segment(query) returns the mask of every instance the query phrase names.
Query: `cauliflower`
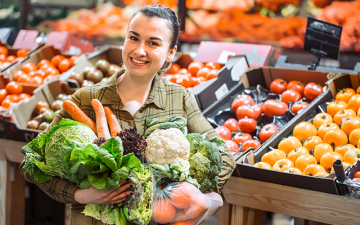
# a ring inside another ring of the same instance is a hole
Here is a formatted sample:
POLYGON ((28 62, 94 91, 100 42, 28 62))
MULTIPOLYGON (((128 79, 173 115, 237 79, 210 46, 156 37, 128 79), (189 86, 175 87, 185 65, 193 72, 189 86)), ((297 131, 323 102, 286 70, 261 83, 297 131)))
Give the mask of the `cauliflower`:
POLYGON ((188 160, 190 153, 190 144, 184 135, 179 129, 175 128, 170 128, 165 130, 161 129, 157 130, 153 132, 148 136, 146 140, 147 142, 147 146, 145 151, 145 155, 148 162, 154 162, 160 164, 164 164, 168 163, 172 164, 180 160, 188 160))

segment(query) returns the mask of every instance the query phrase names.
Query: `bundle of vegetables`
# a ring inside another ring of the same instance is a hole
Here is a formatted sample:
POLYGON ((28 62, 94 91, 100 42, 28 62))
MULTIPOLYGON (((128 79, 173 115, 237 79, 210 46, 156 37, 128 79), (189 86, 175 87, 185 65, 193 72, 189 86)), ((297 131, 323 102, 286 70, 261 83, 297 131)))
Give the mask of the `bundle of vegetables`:
POLYGON ((171 116, 173 117, 169 117, 160 120, 156 118, 152 118, 148 117, 146 120, 146 124, 147 128, 144 135, 144 138, 146 138, 154 131, 158 129, 164 129, 175 128, 180 129, 183 134, 186 135, 187 133, 187 121, 185 118, 176 116, 171 116))

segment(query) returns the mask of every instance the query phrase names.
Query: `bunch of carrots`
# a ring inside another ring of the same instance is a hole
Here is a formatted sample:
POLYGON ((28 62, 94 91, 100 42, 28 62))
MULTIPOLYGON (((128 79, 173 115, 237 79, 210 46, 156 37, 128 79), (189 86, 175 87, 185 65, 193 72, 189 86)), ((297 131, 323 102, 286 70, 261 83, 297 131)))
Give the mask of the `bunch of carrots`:
POLYGON ((118 132, 122 131, 119 123, 116 117, 113 113, 108 107, 104 107, 98 99, 92 99, 91 103, 96 115, 96 123, 90 118, 73 102, 69 100, 64 100, 63 107, 70 116, 76 121, 84 124, 90 127, 99 138, 103 138, 108 139, 115 136, 118 132), (110 132, 109 130, 110 127, 110 132))

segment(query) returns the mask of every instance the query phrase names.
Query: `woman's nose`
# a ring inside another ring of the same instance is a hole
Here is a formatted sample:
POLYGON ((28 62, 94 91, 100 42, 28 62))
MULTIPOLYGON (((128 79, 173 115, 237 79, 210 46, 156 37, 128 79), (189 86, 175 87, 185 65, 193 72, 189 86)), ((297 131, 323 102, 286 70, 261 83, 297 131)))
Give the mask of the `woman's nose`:
POLYGON ((146 54, 145 47, 144 49, 144 44, 139 44, 135 50, 134 52, 137 57, 145 56, 146 54))

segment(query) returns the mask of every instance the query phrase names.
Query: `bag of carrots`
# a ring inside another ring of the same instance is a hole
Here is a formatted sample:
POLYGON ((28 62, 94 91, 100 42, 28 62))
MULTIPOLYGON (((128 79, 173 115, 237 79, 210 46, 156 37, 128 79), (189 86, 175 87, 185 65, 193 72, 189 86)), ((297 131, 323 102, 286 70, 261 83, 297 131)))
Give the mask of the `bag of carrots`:
POLYGON ((191 184, 187 182, 169 182, 166 187, 158 186, 153 189, 152 214, 152 219, 158 223, 164 224, 168 223, 173 224, 202 224, 205 220, 218 211, 218 210, 223 204, 221 196, 215 192, 211 192, 203 194, 201 191, 191 184), (178 223, 183 222, 185 223, 178 223))

